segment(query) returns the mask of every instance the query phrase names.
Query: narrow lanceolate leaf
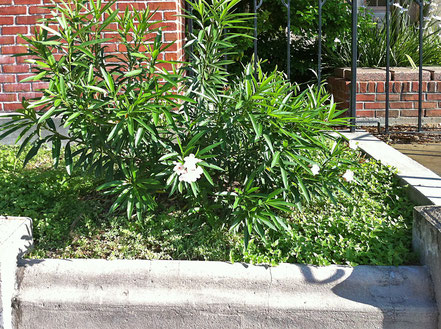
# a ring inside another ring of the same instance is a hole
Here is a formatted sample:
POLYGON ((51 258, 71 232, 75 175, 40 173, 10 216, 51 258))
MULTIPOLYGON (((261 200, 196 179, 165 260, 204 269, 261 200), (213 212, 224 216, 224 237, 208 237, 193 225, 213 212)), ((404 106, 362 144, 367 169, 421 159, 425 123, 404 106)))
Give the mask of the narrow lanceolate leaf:
POLYGON ((97 92, 101 93, 105 95, 107 94, 107 91, 106 90, 99 87, 87 85, 88 86, 84 86, 87 88, 97 92))
POLYGON ((23 163, 23 167, 25 167, 28 162, 38 153, 38 151, 43 143, 45 141, 43 140, 39 140, 39 141, 35 143, 33 147, 30 149, 25 158, 23 163))
POLYGON ((38 123, 42 123, 43 122, 50 117, 54 113, 57 108, 55 107, 50 108, 48 111, 47 111, 39 118, 38 123))
POLYGON ((176 156, 179 154, 176 152, 171 152, 173 153, 169 153, 163 156, 159 159, 159 161, 163 161, 176 156))
POLYGON ((128 72, 123 76, 127 77, 130 77, 138 75, 142 72, 142 69, 135 69, 137 70, 133 70, 129 72, 128 72))
POLYGON ((214 183, 211 177, 207 171, 203 168, 202 168, 204 175, 209 183, 213 186, 214 186, 214 183))
POLYGON ((266 142, 272 153, 274 153, 274 151, 273 146, 271 140, 269 136, 265 134, 263 134, 263 136, 266 142))
POLYGON ((138 128, 135 138, 135 147, 138 147, 139 144, 142 139, 142 138, 144 134, 144 129, 145 128, 141 127, 139 128, 138 128))
POLYGON ((279 164, 280 158, 280 151, 277 151, 273 156, 273 158, 271 164, 271 168, 272 168, 278 164, 279 164))
POLYGON ((73 166, 72 156, 71 151, 70 142, 66 144, 65 151, 65 163, 66 169, 68 174, 71 175, 73 166))
POLYGON ((208 152, 214 148, 218 146, 224 142, 222 141, 220 142, 218 142, 214 144, 208 146, 203 149, 199 152, 198 151, 198 155, 202 155, 208 152))
POLYGON ((281 168, 281 170, 282 180, 285 188, 288 189, 289 187, 287 173, 285 169, 283 168, 281 168))
POLYGON ((116 124, 110 133, 107 139, 107 141, 109 141, 113 139, 117 134, 119 132, 123 125, 123 121, 120 121, 117 125, 116 124))
POLYGON ((54 168, 57 168, 58 166, 60 154, 61 148, 61 142, 59 138, 56 138, 52 140, 52 154, 53 164, 54 168))
POLYGON ((256 134, 256 137, 259 138, 261 134, 261 132, 259 128, 259 126, 254 116, 250 113, 248 113, 250 119, 254 130, 256 134))

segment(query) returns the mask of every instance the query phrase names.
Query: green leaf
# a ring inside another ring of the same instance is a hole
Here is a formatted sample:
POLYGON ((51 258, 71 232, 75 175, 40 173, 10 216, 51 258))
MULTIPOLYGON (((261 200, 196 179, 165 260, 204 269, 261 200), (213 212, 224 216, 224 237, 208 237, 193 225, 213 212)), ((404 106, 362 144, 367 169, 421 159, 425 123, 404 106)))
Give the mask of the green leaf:
POLYGON ((108 91, 99 87, 87 85, 85 87, 94 91, 101 93, 105 95, 109 92, 108 91))
POLYGON ((263 136, 266 142, 272 153, 274 153, 274 151, 273 146, 271 140, 269 136, 265 134, 263 134, 263 136))
POLYGON ((274 153, 273 158, 271 164, 271 168, 275 167, 278 163, 279 165, 280 155, 280 151, 278 151, 274 153))
POLYGON ((65 159, 65 165, 67 173, 70 175, 72 174, 73 163, 71 151, 70 142, 68 142, 65 147, 65 155, 64 153, 65 159))
POLYGON ((158 159, 160 160, 157 161, 162 161, 175 157, 179 155, 177 152, 171 152, 173 153, 169 153, 165 155, 158 159))
POLYGON ((288 189, 289 189, 289 186, 287 173, 285 169, 281 167, 280 169, 281 169, 282 180, 285 188, 288 189))
POLYGON ((218 142, 213 144, 206 147, 200 151, 199 150, 198 155, 202 155, 208 152, 218 146, 222 144, 223 143, 225 142, 222 141, 220 142, 218 142))
POLYGON ((205 168, 202 168, 204 175, 209 183, 213 186, 214 186, 214 183, 211 177, 208 172, 207 172, 205 168))
POLYGON ((141 72, 142 74, 142 69, 135 69, 137 70, 133 70, 129 72, 128 72, 123 76, 127 77, 132 77, 140 74, 141 72))
POLYGON ((145 128, 142 127, 138 128, 135 138, 135 147, 138 147, 140 141, 141 141, 144 134, 144 129, 145 128))

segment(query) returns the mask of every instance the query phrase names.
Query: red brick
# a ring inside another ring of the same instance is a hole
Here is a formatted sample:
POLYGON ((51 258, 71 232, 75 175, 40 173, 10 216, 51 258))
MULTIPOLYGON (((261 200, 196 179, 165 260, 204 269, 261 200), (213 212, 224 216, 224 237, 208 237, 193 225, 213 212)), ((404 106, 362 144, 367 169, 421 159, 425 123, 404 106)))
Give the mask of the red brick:
MULTIPOLYGON (((415 81, 413 82, 412 83, 412 91, 414 92, 418 92, 419 90, 419 82, 415 81)), ((423 81, 422 86, 422 91, 425 92, 427 91, 427 82, 423 81)))
POLYGON ((10 5, 12 4, 12 0, 0 0, 0 5, 10 5))
POLYGON ((390 88, 390 92, 391 91, 395 92, 400 93, 402 89, 402 83, 400 82, 393 82, 392 88, 390 88))
POLYGON ((380 93, 385 92, 385 82, 377 82, 376 91, 376 92, 380 93))
POLYGON ((441 93, 437 93, 433 94, 432 93, 428 93, 426 96, 426 99, 429 100, 441 100, 441 93))
POLYGON ((364 103, 364 109, 384 109, 385 107, 385 102, 375 102, 371 103, 364 103))
POLYGON ((3 65, 3 72, 8 73, 21 73, 28 72, 29 70, 29 65, 25 65, 21 64, 23 65, 3 65))
POLYGON ((375 117, 375 111, 371 110, 357 110, 357 117, 375 117))
POLYGON ((17 94, 12 94, 0 93, 0 102, 16 102, 17 100, 17 94))
POLYGON ((26 91, 30 91, 30 83, 13 83, 9 84, 5 84, 3 87, 5 92, 11 92, 26 91))
POLYGON ((425 116, 428 117, 441 117, 441 110, 437 109, 438 110, 426 110, 425 112, 425 116))
MULTIPOLYGON (((166 42, 175 41, 178 39, 178 33, 174 32, 172 33, 164 33, 164 38, 166 42)), ((365 91, 360 91, 363 92, 367 92, 365 91)))
POLYGON ((368 83, 367 88, 368 92, 376 92, 376 82, 371 82, 373 81, 369 82, 368 83))
POLYGON ((29 7, 29 13, 32 14, 45 14, 50 13, 50 10, 46 8, 44 8, 37 6, 33 6, 29 7))
POLYGON ((12 36, 0 36, 0 43, 1 45, 14 44, 15 42, 14 37, 12 36))
POLYGON ((26 93, 19 93, 18 95, 18 99, 21 100, 24 98, 28 99, 33 98, 38 98, 42 96, 44 94, 40 92, 28 92, 26 93))
POLYGON ((156 10, 160 11, 165 10, 176 10, 176 3, 174 2, 162 2, 158 3, 155 3, 150 5, 150 8, 156 10))
MULTIPOLYGON (((27 5, 34 4, 41 4, 41 0, 14 0, 14 2, 16 5, 19 4, 27 5)), ((35 6, 31 7, 30 6, 30 10, 32 8, 35 8, 35 6)), ((32 13, 31 10, 30 13, 32 13)))
POLYGON ((38 19, 40 19, 40 17, 38 16, 18 16, 16 19, 16 24, 19 25, 34 25, 36 24, 38 19))
POLYGON ((0 17, 0 25, 12 25, 13 23, 14 18, 12 17, 0 17))
POLYGON ((401 92, 407 92, 411 91, 411 82, 409 81, 403 81, 402 84, 401 88, 401 92))
POLYGON ((28 31, 28 27, 24 26, 6 26, 2 28, 2 35, 9 35, 26 34, 28 31))
POLYGON ((17 76, 17 81, 20 82, 24 79, 30 77, 30 76, 34 76, 35 74, 30 73, 28 74, 19 74, 15 75, 17 76))
POLYGON ((435 81, 431 81, 429 82, 428 83, 428 90, 426 91, 431 92, 436 92, 436 85, 437 85, 435 81))
POLYGON ((175 53, 167 53, 169 52, 165 53, 165 60, 168 61, 176 61, 177 59, 177 54, 175 53))
POLYGON ((11 83, 16 82, 16 77, 17 76, 13 75, 0 74, 0 83, 11 83))
POLYGON ((146 3, 140 2, 131 2, 129 3, 118 3, 118 9, 122 11, 123 11, 128 7, 130 11, 130 9, 134 8, 138 10, 142 10, 146 8, 146 3))
MULTIPOLYGON (((389 95, 389 101, 395 101, 400 100, 400 96, 399 94, 391 93, 389 95)), ((386 99, 386 94, 376 94, 376 100, 379 101, 385 101, 386 99)))
POLYGON ((15 58, 7 55, 0 55, 0 64, 11 64, 15 63, 15 58))
POLYGON ((404 117, 417 117, 418 115, 418 111, 417 109, 413 109, 411 110, 402 110, 400 111, 400 115, 404 117))
POLYGON ((390 108, 393 109, 409 109, 414 108, 413 106, 413 102, 390 102, 390 108))
POLYGON ((6 111, 14 111, 22 108, 22 104, 20 103, 3 103, 3 109, 6 111))
POLYGON ((26 14, 27 10, 27 6, 10 6, 6 7, 1 7, 1 11, 2 15, 17 15, 26 14))
POLYGON ((14 54, 25 53, 27 49, 26 47, 22 46, 17 46, 13 45, 15 46, 3 46, 1 49, 2 54, 14 54))
POLYGON ((46 89, 49 85, 49 83, 45 82, 35 82, 32 84, 33 90, 35 90, 46 89))
MULTIPOLYGON (((399 115, 399 111, 397 110, 389 110, 389 117, 393 118, 397 118, 399 115)), ((376 113, 376 117, 385 117, 385 110, 377 110, 376 113)))
POLYGON ((419 94, 402 94, 401 96, 401 100, 406 101, 411 101, 418 100, 419 98, 419 94))
POLYGON ((356 100, 359 101, 375 101, 376 95, 374 94, 357 94, 356 96, 356 100))
MULTIPOLYGON (((436 102, 422 102, 422 108, 427 108, 431 109, 433 108, 437 108, 438 103, 436 102)), ((415 102, 415 108, 418 108, 418 102, 415 102)))

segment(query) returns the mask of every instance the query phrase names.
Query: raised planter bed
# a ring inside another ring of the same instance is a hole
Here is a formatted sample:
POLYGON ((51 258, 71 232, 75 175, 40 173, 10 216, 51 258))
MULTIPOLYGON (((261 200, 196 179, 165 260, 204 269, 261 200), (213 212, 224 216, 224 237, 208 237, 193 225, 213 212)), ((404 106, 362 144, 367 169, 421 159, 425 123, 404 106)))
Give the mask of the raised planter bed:
MULTIPOLYGON (((3 316, 4 328, 11 328, 11 323, 4 320, 12 319, 12 328, 211 328, 438 328, 438 312, 434 296, 441 298, 438 275, 439 269, 438 245, 441 224, 439 218, 440 207, 419 209, 415 215, 417 223, 414 233, 415 246, 426 266, 411 266, 389 267, 365 266, 352 267, 338 266, 319 267, 289 264, 273 267, 215 262, 165 261, 45 260, 19 260, 17 273, 16 290, 11 290, 11 281, 5 285, 2 280, 2 291, 13 291, 3 299, 3 312, 13 312, 3 316), (431 283, 430 273, 436 286, 431 283)), ((347 137, 357 140, 361 148, 372 156, 383 161, 382 154, 388 158, 389 163, 398 167, 400 177, 413 186, 415 198, 422 204, 440 204, 433 190, 439 189, 440 178, 409 159, 405 162, 397 155, 391 158, 390 147, 368 134, 360 132, 347 137), (426 181, 434 181, 433 186, 427 186, 426 181), (401 163, 393 163, 392 158, 401 163)), ((6 262, 15 264, 17 252, 3 252, 1 267, 3 275, 6 262)), ((29 245, 29 234, 14 237, 17 244, 29 245)), ((16 224, 29 227, 29 219, 16 224)), ((7 242, 0 241, 3 250, 7 242)), ((9 241, 10 233, 4 240, 9 241)))

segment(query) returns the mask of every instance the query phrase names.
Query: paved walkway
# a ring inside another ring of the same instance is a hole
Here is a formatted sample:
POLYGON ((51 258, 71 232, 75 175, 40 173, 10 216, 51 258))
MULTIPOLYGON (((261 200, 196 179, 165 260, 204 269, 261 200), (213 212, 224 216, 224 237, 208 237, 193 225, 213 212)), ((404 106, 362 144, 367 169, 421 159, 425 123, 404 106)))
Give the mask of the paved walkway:
POLYGON ((441 176, 441 143, 431 143, 427 144, 392 144, 393 147, 416 161, 431 170, 437 174, 441 176))

